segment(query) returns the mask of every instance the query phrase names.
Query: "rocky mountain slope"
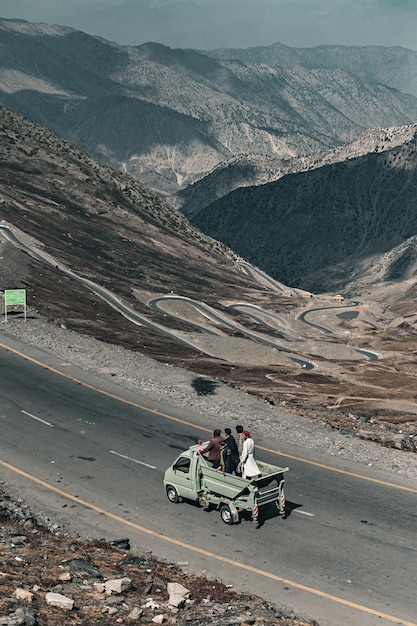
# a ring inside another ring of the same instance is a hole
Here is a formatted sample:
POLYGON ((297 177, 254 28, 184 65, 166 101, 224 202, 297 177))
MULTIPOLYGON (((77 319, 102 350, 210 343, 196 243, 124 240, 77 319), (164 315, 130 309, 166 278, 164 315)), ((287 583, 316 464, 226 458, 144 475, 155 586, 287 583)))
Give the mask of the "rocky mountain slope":
MULTIPOLYGON (((221 244, 207 237, 190 225, 184 217, 154 193, 131 177, 102 164, 51 132, 0 106, 0 143, 2 153, 0 187, 0 214, 3 220, 17 228, 46 253, 88 278, 92 278, 115 290, 119 295, 134 300, 137 306, 147 298, 147 292, 160 293, 176 290, 191 297, 197 288, 210 301, 215 291, 220 298, 232 290, 242 295, 258 286, 238 269, 235 262, 238 256, 221 244)), ((66 278, 51 268, 55 283, 66 278)), ((19 277, 10 275, 10 284, 19 277)), ((84 291, 77 286, 78 297, 84 291)), ((47 280, 43 288, 48 289, 47 280)))
MULTIPOLYGON (((416 314, 412 287, 414 282, 385 274, 378 286, 378 299, 357 305, 358 296, 345 303, 333 300, 333 294, 315 296, 271 279, 220 243, 200 233, 163 200, 129 176, 111 169, 47 130, 6 109, 0 108, 0 143, 2 154, 0 173, 0 243, 3 261, 0 267, 0 288, 5 289, 26 288, 31 324, 39 317, 75 331, 193 372, 196 388, 214 385, 217 380, 263 398, 273 405, 283 402, 290 409, 331 423, 335 428, 356 428, 359 417, 366 416, 366 437, 381 439, 381 428, 398 429, 413 436, 416 416, 415 387, 416 314)), ((293 176, 317 175, 316 170, 293 176)), ((402 169, 391 167, 392 174, 402 169)))
MULTIPOLYGON (((275 182, 255 187, 237 190, 211 204, 192 218, 192 222, 208 234, 224 243, 280 281, 314 291, 344 290, 347 294, 362 293, 377 299, 388 295, 382 285, 400 283, 404 289, 414 288, 417 224, 415 217, 417 153, 417 126, 404 129, 404 142, 390 149, 336 162, 329 156, 322 166, 311 170, 288 175, 275 182)), ((390 145, 390 135, 386 134, 385 146, 390 145)))
POLYGON ((239 60, 246 64, 266 64, 272 67, 294 67, 299 66, 309 69, 342 69, 367 82, 387 85, 402 92, 417 95, 417 51, 400 47, 364 46, 347 46, 325 45, 309 48, 302 48, 288 47, 278 42, 271 45, 240 49, 226 49, 207 50, 201 51, 209 56, 223 60, 239 60))
POLYGON ((136 47, 119 45, 64 27, 0 20, 0 103, 51 129, 102 161, 131 174, 161 193, 172 193, 210 171, 220 162, 240 154, 261 154, 282 158, 313 155, 351 140, 367 127, 411 124, 417 119, 417 98, 382 85, 367 82, 342 69, 291 67, 275 67, 220 60, 189 50, 174 50, 158 44, 149 43, 136 47))
POLYGON ((413 138, 416 132, 417 124, 403 127, 375 128, 366 130, 351 142, 342 145, 321 155, 310 157, 295 157, 291 159, 283 159, 259 155, 240 155, 221 163, 205 176, 177 192, 170 200, 185 215, 189 218, 193 218, 199 213, 203 214, 207 206, 238 188, 256 186, 275 181, 286 175, 319 168, 325 165, 342 162, 371 153, 379 153, 401 145, 413 138))

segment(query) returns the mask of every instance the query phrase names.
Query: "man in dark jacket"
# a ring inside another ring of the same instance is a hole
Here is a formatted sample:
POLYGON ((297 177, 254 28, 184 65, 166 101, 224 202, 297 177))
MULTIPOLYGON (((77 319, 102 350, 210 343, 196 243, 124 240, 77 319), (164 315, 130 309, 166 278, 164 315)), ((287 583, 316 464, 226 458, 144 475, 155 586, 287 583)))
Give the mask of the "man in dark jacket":
POLYGON ((228 473, 235 474, 237 466, 239 462, 239 454, 235 439, 230 428, 224 428, 224 440, 228 449, 222 455, 227 458, 226 467, 225 471, 228 473))
POLYGON ((198 454, 203 454, 208 452, 207 460, 212 462, 213 468, 217 469, 220 464, 220 448, 219 443, 222 439, 220 429, 215 429, 213 432, 213 436, 207 445, 204 449, 198 450, 198 454))

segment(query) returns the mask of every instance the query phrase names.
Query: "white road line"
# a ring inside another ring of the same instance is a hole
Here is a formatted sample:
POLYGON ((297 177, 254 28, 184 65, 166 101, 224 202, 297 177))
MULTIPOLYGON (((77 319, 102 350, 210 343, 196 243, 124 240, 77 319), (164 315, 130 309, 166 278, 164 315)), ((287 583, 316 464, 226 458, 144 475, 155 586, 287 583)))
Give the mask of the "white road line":
POLYGON ((46 425, 50 427, 54 427, 54 425, 32 414, 24 410, 21 411, 21 412, 26 415, 46 425))
POLYGON ((295 508, 294 512, 297 513, 307 516, 308 516, 312 517, 316 515, 314 514, 309 512, 296 509, 295 508))
POLYGON ((110 453, 120 457, 138 464, 143 465, 151 469, 156 469, 156 466, 153 466, 144 462, 138 460, 125 455, 124 455, 112 450, 110 450, 110 453))

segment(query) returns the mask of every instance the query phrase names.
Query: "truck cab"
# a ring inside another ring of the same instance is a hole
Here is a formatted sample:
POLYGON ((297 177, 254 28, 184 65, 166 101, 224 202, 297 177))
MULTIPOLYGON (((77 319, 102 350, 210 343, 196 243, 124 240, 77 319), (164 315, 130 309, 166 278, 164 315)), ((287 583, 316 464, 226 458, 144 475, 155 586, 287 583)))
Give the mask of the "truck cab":
POLYGON ((171 502, 177 502, 182 498, 190 500, 196 500, 196 496, 198 491, 196 467, 196 460, 191 457, 190 450, 186 450, 177 458, 171 467, 166 470, 164 480, 166 484, 167 496, 171 502), (168 490, 168 483, 170 487, 168 490))

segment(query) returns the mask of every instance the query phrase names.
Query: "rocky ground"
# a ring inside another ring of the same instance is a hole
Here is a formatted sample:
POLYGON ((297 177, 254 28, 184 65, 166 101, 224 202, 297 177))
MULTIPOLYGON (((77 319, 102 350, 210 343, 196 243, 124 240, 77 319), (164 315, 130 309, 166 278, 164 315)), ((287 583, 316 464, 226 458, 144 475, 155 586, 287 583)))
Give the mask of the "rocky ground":
POLYGON ((284 609, 272 606, 258 597, 241 594, 217 581, 183 573, 180 565, 155 559, 151 554, 132 554, 127 539, 113 545, 100 541, 86 541, 52 529, 50 519, 36 519, 27 507, 10 499, 4 486, 0 486, 0 626, 59 626, 63 624, 82 626, 125 624, 160 624, 180 626, 238 625, 293 626, 313 626, 316 622, 299 618, 284 609))

